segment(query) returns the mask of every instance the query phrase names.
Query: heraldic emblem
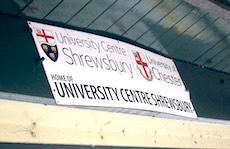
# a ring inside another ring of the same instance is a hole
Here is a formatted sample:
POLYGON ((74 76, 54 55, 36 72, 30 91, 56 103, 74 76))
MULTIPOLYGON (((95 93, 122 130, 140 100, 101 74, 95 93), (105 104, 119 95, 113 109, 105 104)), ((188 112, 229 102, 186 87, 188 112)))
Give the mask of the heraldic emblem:
POLYGON ((148 68, 148 64, 142 60, 141 56, 139 52, 135 52, 133 51, 134 56, 137 64, 136 66, 139 71, 139 72, 146 80, 151 81, 153 80, 153 72, 148 68))
POLYGON ((36 29, 36 35, 39 42, 40 44, 41 42, 41 47, 45 53, 50 59, 51 60, 54 62, 56 62, 58 58, 58 52, 57 45, 55 45, 55 41, 52 31, 41 29, 36 29))

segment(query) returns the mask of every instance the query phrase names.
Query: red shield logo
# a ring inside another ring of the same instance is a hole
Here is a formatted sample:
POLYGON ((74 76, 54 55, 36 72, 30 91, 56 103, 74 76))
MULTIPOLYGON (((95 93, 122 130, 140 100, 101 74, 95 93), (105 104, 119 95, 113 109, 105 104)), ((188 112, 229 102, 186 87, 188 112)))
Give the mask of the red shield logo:
POLYGON ((148 64, 142 60, 141 56, 139 52, 133 52, 137 65, 136 66, 140 73, 146 80, 151 81, 153 80, 153 75, 152 71, 148 68, 148 64))

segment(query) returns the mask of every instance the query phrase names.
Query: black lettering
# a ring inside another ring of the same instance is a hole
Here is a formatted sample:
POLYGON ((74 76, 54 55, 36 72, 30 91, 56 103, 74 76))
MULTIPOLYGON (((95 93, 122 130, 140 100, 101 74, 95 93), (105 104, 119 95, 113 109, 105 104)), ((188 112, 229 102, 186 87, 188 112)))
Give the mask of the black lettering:
POLYGON ((106 91, 108 91, 111 98, 113 101, 113 98, 110 91, 110 87, 106 87, 104 88, 108 90, 106 91))
POLYGON ((168 98, 168 103, 171 109, 175 109, 176 108, 175 105, 175 99, 168 98))
POLYGON ((124 100, 124 101, 128 102, 128 100, 124 97, 123 93, 124 89, 122 87, 120 90, 121 95, 124 100))
POLYGON ((128 91, 131 92, 131 90, 125 89, 125 92, 128 98, 129 103, 130 102, 132 102, 134 101, 130 99, 130 95, 131 96, 128 92, 128 91))
POLYGON ((153 94, 151 94, 151 96, 155 103, 154 105, 157 106, 158 105, 157 100, 153 97, 157 95, 153 94))
POLYGON ((105 96, 103 92, 101 91, 102 87, 101 86, 97 86, 97 89, 98 91, 102 96, 100 99, 104 100, 105 98, 105 96))
POLYGON ((61 86, 62 93, 60 93, 57 83, 58 82, 54 82, 59 95, 59 96, 64 97, 65 97, 65 93, 63 89, 62 84, 63 83, 59 82, 60 88, 61 86))
POLYGON ((145 93, 141 91, 140 93, 143 101, 144 101, 145 104, 148 104, 148 101, 146 100, 145 93))
POLYGON ((97 95, 97 91, 96 87, 95 87, 92 85, 90 85, 90 88, 93 95, 94 99, 100 99, 98 93, 97 95))
POLYGON ((142 102, 142 100, 141 99, 137 100, 139 99, 138 98, 136 94, 136 92, 138 93, 140 91, 134 91, 130 91, 131 96, 134 102, 140 103, 139 102, 139 101, 140 100, 141 104, 142 102))
POLYGON ((108 96, 106 91, 105 88, 106 87, 102 87, 104 91, 106 99, 108 100, 108 96))
POLYGON ((80 88, 79 88, 77 84, 74 85, 78 88, 77 89, 83 99, 85 97, 83 87, 81 83, 80 88))
POLYGON ((86 92, 87 96, 89 99, 93 99, 93 97, 89 96, 90 90, 88 88, 89 86, 88 85, 84 85, 84 88, 86 92))
POLYGON ((69 98, 71 94, 73 98, 74 96, 75 98, 74 93, 70 84, 69 82, 67 87, 66 83, 63 83, 64 85, 65 90, 69 98))
POLYGON ((153 105, 151 101, 150 102, 150 97, 148 96, 148 92, 145 92, 145 95, 149 104, 152 105, 153 105))
POLYGON ((78 94, 75 87, 75 84, 72 84, 72 86, 74 90, 76 96, 78 99, 78 94))
POLYGON ((117 98, 118 102, 119 100, 118 93, 117 92, 117 88, 112 88, 111 86, 111 89, 117 98))

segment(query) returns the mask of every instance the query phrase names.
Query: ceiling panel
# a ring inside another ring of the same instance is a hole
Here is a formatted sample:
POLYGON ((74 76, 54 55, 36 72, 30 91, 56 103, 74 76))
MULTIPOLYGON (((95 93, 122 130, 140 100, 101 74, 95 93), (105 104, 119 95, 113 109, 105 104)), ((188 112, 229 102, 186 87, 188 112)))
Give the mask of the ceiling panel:
POLYGON ((167 47, 170 43, 174 42, 174 40, 186 31, 193 25, 203 17, 207 12, 202 11, 202 10, 195 9, 193 10, 181 20, 173 26, 173 27, 166 31, 166 33, 155 41, 151 46, 153 48, 159 49, 159 51, 166 51, 167 47), (161 42, 163 47, 157 46, 158 39, 161 42))
MULTIPOLYGON (((171 30, 173 30, 178 29, 176 25, 182 20, 186 18, 192 11, 194 8, 190 6, 189 6, 185 3, 181 3, 178 7, 173 10, 170 14, 158 23, 156 29, 153 31, 149 31, 152 32, 153 32, 155 37, 152 41, 148 46, 153 47, 155 42, 158 41, 160 41, 162 46, 160 47, 158 47, 158 49, 162 49, 164 44, 161 40, 161 37, 163 37, 165 33, 166 34, 171 30), (162 27, 164 29, 161 29, 162 27), (160 29, 158 29, 159 27, 160 29)), ((167 37, 168 39, 168 36, 167 37)))
POLYGON ((167 49, 166 49, 171 56, 176 57, 175 55, 178 55, 177 52, 181 53, 179 52, 182 52, 177 50, 177 49, 182 48, 185 50, 186 50, 186 44, 190 42, 192 40, 197 36, 211 24, 217 20, 217 17, 214 17, 210 14, 208 14, 203 17, 197 22, 193 25, 187 30, 184 33, 177 37, 175 41, 168 45, 167 49), (207 23, 207 19, 209 20, 207 23))
POLYGON ((74 17, 68 22, 66 22, 70 25, 71 25, 84 28, 85 27, 89 26, 91 22, 92 22, 96 19, 114 3, 117 1, 113 0, 93 0, 86 6, 74 17))
POLYGON ((164 28, 161 28, 157 25, 160 21, 164 19, 169 14, 183 2, 181 1, 163 1, 166 3, 160 3, 162 4, 155 8, 156 12, 157 13, 153 13, 155 14, 153 15, 157 17, 154 17, 154 22, 157 22, 153 24, 155 25, 153 25, 149 26, 148 30, 143 33, 140 37, 138 37, 136 41, 140 43, 145 45, 149 45, 155 37, 154 33, 152 32, 157 31, 161 29, 161 30, 164 28), (159 28, 157 28, 158 26, 159 28))
MULTIPOLYGON (((147 31, 148 31, 149 28, 154 25, 157 21, 159 17, 159 16, 155 14, 157 14, 157 10, 164 6, 165 4, 166 6, 166 2, 162 0, 160 1, 155 0, 155 5, 154 5, 150 12, 146 13, 141 20, 140 20, 131 27, 133 28, 129 28, 125 33, 125 34, 122 35, 125 37, 131 39, 135 41, 136 40, 143 34, 147 31)), ((153 3, 152 4, 153 6, 153 3)))
POLYGON ((222 23, 218 20, 221 20, 219 19, 217 20, 211 24, 186 44, 185 47, 182 47, 176 50, 178 51, 173 55, 176 57, 179 55, 185 58, 189 61, 192 62, 198 58, 201 55, 207 51, 205 50, 207 50, 214 45, 219 41, 230 32, 226 30, 225 30, 224 26, 226 26, 226 24, 222 23), (186 46, 186 51, 185 49, 186 46))
POLYGON ((109 28, 116 22, 132 8, 135 4, 139 2, 139 0, 134 0, 130 1, 126 0, 118 0, 98 18, 91 24, 90 25, 88 28, 98 30, 107 30, 109 28))
POLYGON ((0 4, 0 12, 12 15, 17 15, 21 10, 22 9, 29 4, 32 0, 14 0, 16 1, 8 0, 4 0, 6 1, 2 1, 0 4))
POLYGON ((121 35, 123 34, 137 22, 147 13, 151 10, 155 3, 151 1, 140 1, 136 4, 124 15, 109 28, 106 31, 113 33, 116 33, 117 35, 121 35), (143 9, 144 8, 146 9, 143 9))
POLYGON ((50 13, 47 17, 44 18, 47 20, 55 21, 59 22, 63 22, 64 23, 71 19, 72 15, 73 16, 83 8, 89 1, 89 0, 66 0, 61 3, 52 11, 50 13))
MULTIPOLYGON (((213 68, 221 71, 225 68, 230 64, 229 61, 230 57, 230 53, 228 52, 227 54, 229 54, 225 56, 227 57, 222 58, 220 62, 216 64, 213 68)), ((230 51, 230 49, 228 50, 229 51, 230 51)))
POLYGON ((230 43, 230 33, 228 34, 217 43, 208 49, 204 54, 200 55, 200 57, 193 62, 193 63, 201 65, 203 65, 207 63, 212 63, 211 60, 214 57, 222 50, 228 47, 230 43))
POLYGON ((54 0, 50 1, 46 0, 34 0, 21 12, 20 16, 26 16, 35 18, 42 19, 50 12, 60 3, 61 3, 61 0, 54 0))
POLYGON ((230 73, 230 65, 229 65, 224 69, 222 70, 225 72, 226 72, 230 73))
MULTIPOLYGON (((214 68, 220 64, 220 62, 221 64, 223 60, 227 57, 229 57, 230 53, 230 46, 227 46, 226 48, 220 51, 219 52, 219 53, 215 55, 215 56, 210 59, 211 62, 209 63, 207 63, 203 66, 214 68)), ((226 59, 230 62, 229 60, 230 60, 229 58, 226 59)))

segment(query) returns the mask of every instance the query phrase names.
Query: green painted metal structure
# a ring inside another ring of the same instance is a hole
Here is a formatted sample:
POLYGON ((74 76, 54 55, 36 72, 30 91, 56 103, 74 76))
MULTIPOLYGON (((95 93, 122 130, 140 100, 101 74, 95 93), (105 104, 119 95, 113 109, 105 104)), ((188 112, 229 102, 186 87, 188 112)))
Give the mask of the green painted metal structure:
POLYGON ((192 101, 197 112, 200 117, 230 120, 230 28, 229 23, 221 18, 205 11, 197 8, 182 0, 130 0, 126 1, 120 0, 54 0, 50 1, 46 0, 9 0, 0 2, 0 69, 0 92, 5 93, 15 93, 42 97, 53 98, 41 64, 37 62, 38 56, 31 34, 26 21, 30 20, 93 33, 121 40, 133 44, 174 59, 177 65, 182 78, 187 88, 190 92, 192 101))

